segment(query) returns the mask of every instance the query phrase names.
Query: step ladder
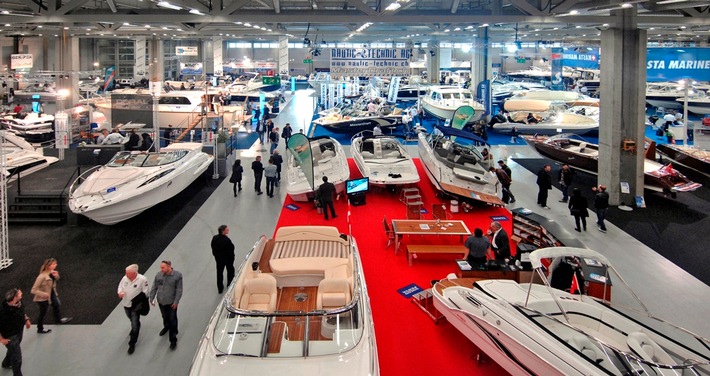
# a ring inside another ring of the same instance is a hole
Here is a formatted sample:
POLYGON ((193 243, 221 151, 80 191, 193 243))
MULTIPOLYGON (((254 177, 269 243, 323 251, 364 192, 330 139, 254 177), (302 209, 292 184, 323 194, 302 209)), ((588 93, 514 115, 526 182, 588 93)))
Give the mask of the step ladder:
POLYGON ((421 210, 424 204, 420 193, 418 188, 403 188, 400 195, 400 201, 406 205, 407 209, 407 219, 421 219, 421 210))

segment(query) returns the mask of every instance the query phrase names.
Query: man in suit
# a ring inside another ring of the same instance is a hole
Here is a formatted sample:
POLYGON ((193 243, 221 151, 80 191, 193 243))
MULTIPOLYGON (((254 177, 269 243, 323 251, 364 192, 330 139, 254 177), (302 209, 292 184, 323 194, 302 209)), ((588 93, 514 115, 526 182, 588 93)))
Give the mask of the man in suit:
POLYGON ((552 182, 550 173, 551 169, 550 165, 546 165, 538 171, 537 176, 537 185, 539 186, 539 190, 537 200, 538 205, 539 205, 545 209, 550 209, 547 205, 548 191, 552 189, 552 182))
POLYGON ((323 182, 318 189, 318 195, 320 199, 325 220, 328 220, 328 208, 330 208, 332 218, 337 218, 335 211, 333 201, 333 197, 336 191, 335 185, 329 182, 327 176, 322 177, 323 182))
POLYGON ((224 286, 223 283, 223 274, 225 267, 227 271, 227 287, 231 284, 235 274, 234 261, 235 257, 234 250, 236 248, 228 236, 229 232, 229 229, 227 225, 222 225, 218 227, 218 234, 214 235, 211 241, 211 249, 216 262, 218 294, 222 294, 224 286))
POLYGON ((493 221, 490 226, 489 233, 491 237, 491 247, 494 253, 496 261, 502 261, 510 258, 510 251, 509 238, 506 232, 498 221, 493 221))

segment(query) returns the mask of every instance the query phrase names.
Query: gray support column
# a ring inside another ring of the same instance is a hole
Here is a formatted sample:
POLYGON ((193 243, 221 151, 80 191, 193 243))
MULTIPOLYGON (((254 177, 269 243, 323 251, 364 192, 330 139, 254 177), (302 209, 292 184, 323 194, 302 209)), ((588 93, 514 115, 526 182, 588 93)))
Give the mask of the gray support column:
POLYGON ((439 82, 440 61, 439 58, 439 46, 438 41, 431 41, 426 49, 425 57, 427 70, 427 78, 428 82, 434 84, 438 84, 439 82))
POLYGON ((223 37, 213 37, 212 40, 213 74, 220 77, 223 76, 223 37))
POLYGON ((599 184, 607 185, 610 196, 610 204, 615 205, 624 204, 633 206, 635 196, 643 195, 644 124, 646 67, 646 31, 638 29, 635 9, 616 11, 612 16, 617 18, 616 27, 602 31, 601 86, 601 100, 599 142, 599 184), (637 152, 624 151, 623 146, 627 139, 635 142, 637 152), (630 190, 628 194, 621 193, 620 182, 628 182, 630 190))
POLYGON ((214 73, 213 69, 214 65, 213 52, 214 54, 213 41, 211 40, 200 40, 199 42, 202 60, 203 70, 204 79, 206 80, 208 75, 213 75, 214 73))
POLYGON ((145 36, 140 36, 135 38, 134 43, 134 53, 135 59, 134 68, 133 73, 134 71, 134 82, 138 83, 142 79, 148 75, 146 64, 146 56, 147 52, 146 47, 146 40, 145 36))
POLYGON ((488 46, 486 40, 482 38, 475 38, 473 42, 474 44, 470 52, 471 64, 471 87, 474 91, 480 81, 488 79, 490 70, 488 68, 490 64, 488 60, 488 46))
MULTIPOLYGON (((278 73, 283 74, 290 75, 289 57, 288 44, 288 37, 280 36, 278 41, 279 45, 278 60, 278 73)), ((289 82, 285 84, 290 85, 289 82)))
POLYGON ((57 80, 57 90, 67 90, 68 95, 62 103, 63 107, 57 101, 57 111, 72 107, 79 101, 79 94, 77 89, 79 78, 74 72, 79 71, 80 60, 79 57, 79 42, 78 38, 69 36, 66 30, 62 30, 58 48, 59 56, 59 71, 62 72, 62 78, 57 80))
POLYGON ((150 90, 153 95, 153 130, 156 150, 160 151, 160 132, 158 118, 159 97, 163 83, 163 79, 165 75, 163 62, 164 60, 164 50, 163 41, 155 36, 149 43, 149 70, 150 80, 149 82, 150 90))

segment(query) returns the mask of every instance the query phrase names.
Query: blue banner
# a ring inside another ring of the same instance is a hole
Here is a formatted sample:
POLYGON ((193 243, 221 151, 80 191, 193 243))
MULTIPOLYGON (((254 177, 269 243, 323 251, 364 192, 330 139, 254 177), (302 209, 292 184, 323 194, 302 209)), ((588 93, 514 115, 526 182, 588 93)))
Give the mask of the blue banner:
POLYGON ((675 81, 688 78, 698 81, 710 81, 710 49, 706 48, 649 48, 647 51, 647 82, 662 81, 675 81))
POLYGON ((102 91, 112 90, 114 86, 115 72, 115 66, 111 66, 106 69, 105 74, 104 83, 102 87, 102 91))
POLYGON ((565 66, 575 68, 600 69, 599 56, 599 48, 578 47, 576 48, 564 48, 562 52, 562 65, 565 66))
POLYGON ((479 83, 477 87, 477 95, 479 100, 482 100, 483 105, 485 109, 483 116, 492 114, 491 88, 490 84, 490 80, 484 80, 479 83))
POLYGON ((562 73, 563 69, 564 62, 563 57, 563 48, 553 48, 551 52, 551 89, 556 90, 564 90, 564 85, 562 73))

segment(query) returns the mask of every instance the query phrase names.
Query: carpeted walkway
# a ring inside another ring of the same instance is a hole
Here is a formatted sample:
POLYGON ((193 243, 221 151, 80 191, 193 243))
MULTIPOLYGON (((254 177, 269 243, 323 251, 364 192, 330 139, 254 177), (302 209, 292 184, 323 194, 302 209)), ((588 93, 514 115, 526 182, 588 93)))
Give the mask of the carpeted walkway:
MULTIPOLYGON (((342 233, 352 233, 359 247, 373 312, 382 375, 502 375, 507 374, 497 364, 490 362, 478 366, 476 359, 477 349, 470 341, 450 324, 443 320, 436 324, 414 304, 399 294, 397 290, 414 283, 425 289, 430 287, 431 280, 444 278, 448 274, 455 271, 454 255, 442 255, 438 257, 419 257, 410 268, 403 250, 395 254, 392 246, 385 248, 387 241, 381 220, 386 216, 388 220, 406 218, 405 205, 399 201, 399 196, 384 189, 371 188, 366 205, 348 207, 345 199, 337 200, 335 205, 338 218, 325 221, 322 215, 317 213, 312 203, 295 203, 288 197, 276 228, 291 225, 326 225, 337 226, 342 233), (299 208, 294 211, 288 209, 289 204, 299 208), (349 224, 347 217, 349 209, 350 215, 349 224)), ((507 210, 488 206, 471 212, 453 214, 454 219, 464 220, 471 231, 477 227, 487 229, 491 221, 490 216, 502 215, 511 218, 507 210)), ((417 163, 422 181, 418 184, 428 211, 422 218, 431 219, 431 205, 444 201, 435 195, 433 188, 417 158, 417 163)), ((458 237, 444 237, 425 239, 417 237, 404 238, 404 243, 458 243, 458 237)), ((360 177, 357 167, 350 158, 351 178, 360 177)), ((512 221, 501 222, 510 234, 512 227, 512 221)))
MULTIPOLYGON (((607 215, 607 220, 646 245, 703 282, 710 285, 710 271, 706 266, 710 260, 710 255, 705 251, 710 241, 710 232, 706 229, 710 228, 710 190, 707 185, 694 192, 686 193, 678 193, 677 198, 673 199, 660 193, 646 190, 644 197, 647 207, 626 212, 611 206, 607 215)), ((551 164, 554 184, 558 189, 557 174, 560 167, 556 162, 544 158, 530 159, 518 158, 514 161, 535 174, 546 164, 551 164)), ((591 209, 593 206, 593 193, 590 188, 597 184, 597 176, 577 171, 571 187, 579 187, 589 201, 591 209)), ((551 195, 548 201, 554 203, 561 197, 551 195)), ((596 219, 595 214, 590 211, 591 225, 596 219)), ((529 182, 531 186, 535 186, 535 182, 529 182)))

